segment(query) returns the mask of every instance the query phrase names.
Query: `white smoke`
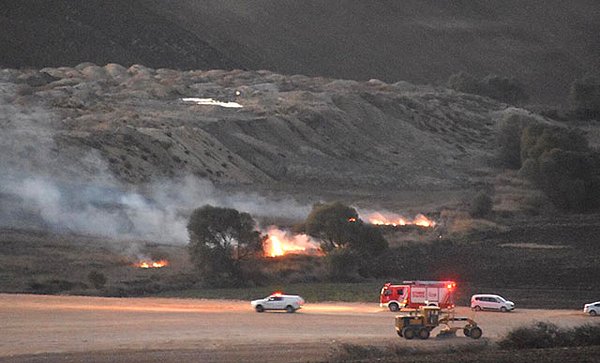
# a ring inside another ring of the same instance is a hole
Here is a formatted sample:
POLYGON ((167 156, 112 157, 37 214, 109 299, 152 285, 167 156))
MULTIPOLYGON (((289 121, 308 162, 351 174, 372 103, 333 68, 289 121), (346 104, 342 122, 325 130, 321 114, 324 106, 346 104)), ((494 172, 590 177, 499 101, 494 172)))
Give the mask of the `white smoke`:
MULTIPOLYGON (((272 200, 256 195, 233 194, 220 191, 209 181, 188 177, 174 181, 162 181, 145 186, 146 191, 124 191, 122 186, 117 185, 89 186, 68 186, 40 176, 31 176, 21 180, 4 180, 0 191, 4 194, 20 198, 22 210, 29 213, 37 213, 50 228, 59 231, 65 231, 118 238, 132 238, 156 241, 162 243, 185 243, 189 239, 186 228, 189 215, 193 209, 208 204, 215 206, 233 208, 256 217, 284 216, 291 219, 303 219, 308 213, 310 208, 291 200, 272 200)), ((7 226, 6 221, 0 220, 1 225, 7 226)))
POLYGON ((57 137, 63 136, 60 126, 61 118, 42 107, 22 107, 11 98, 15 91, 0 81, 0 226, 22 228, 37 227, 62 232, 71 232, 116 238, 131 238, 149 240, 161 243, 186 243, 188 239, 186 224, 192 209, 208 204, 215 206, 233 208, 256 217, 282 217, 298 221, 306 217, 310 208, 291 199, 276 200, 255 194, 234 193, 218 190, 210 181, 188 176, 172 180, 159 180, 140 186, 125 185, 114 178, 99 152, 90 151, 81 155, 76 152, 63 152, 63 148, 74 146, 57 144, 57 137))

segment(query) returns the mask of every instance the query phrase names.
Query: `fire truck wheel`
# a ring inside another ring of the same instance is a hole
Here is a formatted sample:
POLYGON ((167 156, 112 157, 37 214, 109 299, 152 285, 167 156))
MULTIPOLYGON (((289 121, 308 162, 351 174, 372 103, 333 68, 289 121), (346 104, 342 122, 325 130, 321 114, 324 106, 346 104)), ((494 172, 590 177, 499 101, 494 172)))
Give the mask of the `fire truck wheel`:
POLYGON ((295 308, 294 310, 293 306, 289 305, 285 307, 287 308, 285 309, 287 313, 293 313, 295 312, 295 308))
POLYGON ((399 305, 396 303, 390 303, 388 306, 390 311, 395 312, 399 311, 399 305))
POLYGON ((469 337, 473 339, 479 339, 482 335, 482 330, 478 327, 474 327, 470 329, 470 333, 469 337))
POLYGON ((415 330, 412 328, 406 327, 402 329, 402 335, 403 335, 405 339, 410 340, 414 338, 416 334, 415 330))
POLYGON ((255 308, 256 311, 260 313, 264 312, 264 307, 261 305, 257 305, 255 308))
POLYGON ((424 340, 429 338, 430 334, 429 330, 427 328, 423 327, 418 330, 418 334, 419 338, 424 340))

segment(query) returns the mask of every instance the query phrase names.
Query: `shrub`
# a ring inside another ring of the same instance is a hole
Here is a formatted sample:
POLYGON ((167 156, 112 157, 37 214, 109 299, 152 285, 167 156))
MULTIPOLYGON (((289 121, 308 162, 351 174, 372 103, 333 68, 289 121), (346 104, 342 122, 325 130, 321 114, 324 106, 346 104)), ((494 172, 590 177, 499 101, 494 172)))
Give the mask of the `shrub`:
POLYGON ((600 325, 584 324, 584 325, 576 327, 572 329, 571 338, 572 344, 576 346, 600 345, 600 325))
POLYGON ((528 100, 528 96, 523 86, 520 82, 513 78, 504 77, 492 74, 488 75, 482 79, 478 79, 469 73, 464 72, 460 72, 450 76, 447 83, 448 87, 461 92, 475 94, 495 99, 505 103, 514 104, 524 102, 528 100))
POLYGON ((584 119, 596 119, 600 118, 600 78, 588 76, 581 79, 574 81, 571 86, 570 95, 570 101, 573 113, 578 117, 584 119))
POLYGON ((55 294, 72 290, 77 287, 76 283, 67 280, 57 279, 48 279, 41 281, 34 281, 29 284, 29 288, 31 292, 39 294, 55 294))
POLYGON ((554 324, 543 322, 537 322, 532 325, 517 328, 509 332, 506 337, 499 341, 499 347, 507 349, 520 349, 543 348, 548 348, 560 346, 563 346, 567 338, 565 334, 554 324))
POLYGON ((545 322, 537 322, 531 325, 517 328, 511 331, 502 339, 498 343, 501 348, 506 349, 527 349, 577 346, 600 345, 600 325, 595 325, 587 324, 573 328, 560 328, 553 324, 545 322))
POLYGON ((487 216, 491 213, 493 205, 492 199, 486 192, 482 191, 475 195, 475 196, 471 202, 470 208, 469 212, 472 217, 478 218, 482 218, 487 216))
POLYGON ((481 86, 483 95, 510 104, 516 104, 528 101, 528 96, 522 84, 514 78, 501 77, 501 76, 491 74, 482 79, 481 86))
POLYGON ((451 75, 447 82, 447 87, 463 93, 480 94, 480 82, 472 75, 466 72, 461 71, 461 72, 451 75))
POLYGON ((358 254, 348 249, 341 248, 330 252, 326 257, 326 266, 329 279, 336 282, 352 282, 360 279, 358 271, 360 260, 358 254))
POLYGON ((519 169, 521 166, 521 139, 524 128, 535 123, 536 120, 528 116, 516 114, 509 114, 502 119, 498 124, 498 129, 496 134, 497 156, 500 163, 509 168, 514 169, 519 169))
POLYGON ((100 289, 104 288, 105 284, 106 284, 107 280, 106 276, 102 273, 94 270, 95 271, 91 271, 88 275, 88 280, 92 285, 96 289, 100 289))
MULTIPOLYGON (((344 343, 332 351, 331 362, 348 362, 353 361, 357 362, 368 361, 376 361, 385 358, 394 358, 394 352, 390 349, 382 348, 369 345, 361 345, 344 343)), ((398 353, 401 352, 400 348, 398 353)))

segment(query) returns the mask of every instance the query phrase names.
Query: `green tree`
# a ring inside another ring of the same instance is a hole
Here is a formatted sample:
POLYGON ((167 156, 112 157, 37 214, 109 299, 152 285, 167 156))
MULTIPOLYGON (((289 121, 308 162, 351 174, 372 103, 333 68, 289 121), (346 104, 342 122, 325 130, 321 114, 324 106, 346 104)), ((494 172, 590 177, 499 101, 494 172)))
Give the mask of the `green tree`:
POLYGON ((583 134, 577 130, 562 127, 539 124, 534 124, 526 127, 523 131, 521 141, 521 158, 522 162, 528 159, 539 159, 544 152, 548 152, 554 149, 560 149, 568 151, 572 151, 585 152, 590 150, 587 140, 583 134))
POLYGON ((600 157, 597 153, 569 151, 558 149, 554 149, 541 155, 539 160, 538 175, 536 179, 545 193, 557 207, 565 210, 584 211, 595 209, 600 205, 600 157))
POLYGON ((307 218, 305 222, 305 230, 307 234, 319 239, 322 241, 322 249, 327 252, 338 248, 345 247, 350 244, 353 237, 353 226, 358 220, 358 214, 356 210, 341 203, 336 202, 328 204, 316 204, 307 218))
POLYGON ((600 207, 600 156, 589 147, 587 140, 583 134, 577 130, 541 124, 527 126, 523 131, 521 142, 521 151, 522 165, 520 173, 536 184, 552 202, 555 206, 563 210, 584 211, 592 210, 600 207))
POLYGON ((352 250, 357 253, 364 255, 377 255, 388 247, 388 245, 380 230, 370 225, 364 224, 358 217, 357 211, 353 208, 338 202, 327 204, 318 204, 314 206, 305 223, 304 230, 310 235, 323 241, 322 248, 325 252, 330 252, 337 249, 347 248, 352 250))
POLYGON ((187 227, 190 239, 189 248, 191 260, 208 282, 225 280, 235 282, 241 282, 242 278, 241 262, 261 254, 263 238, 255 229, 255 222, 248 213, 241 213, 234 209, 215 207, 207 205, 196 209, 191 214, 187 227))

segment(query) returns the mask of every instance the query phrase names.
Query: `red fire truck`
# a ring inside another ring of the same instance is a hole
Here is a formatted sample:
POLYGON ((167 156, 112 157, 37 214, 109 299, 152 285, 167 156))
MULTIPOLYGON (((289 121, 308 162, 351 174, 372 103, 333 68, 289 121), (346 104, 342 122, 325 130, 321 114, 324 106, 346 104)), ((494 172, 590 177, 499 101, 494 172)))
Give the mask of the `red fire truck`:
POLYGON ((454 308, 454 303, 453 294, 456 288, 456 283, 453 281, 403 281, 402 284, 395 285, 389 282, 384 285, 381 291, 380 298, 380 307, 387 307, 391 311, 397 311, 403 308, 415 309, 421 306, 437 306, 443 309, 454 308))

